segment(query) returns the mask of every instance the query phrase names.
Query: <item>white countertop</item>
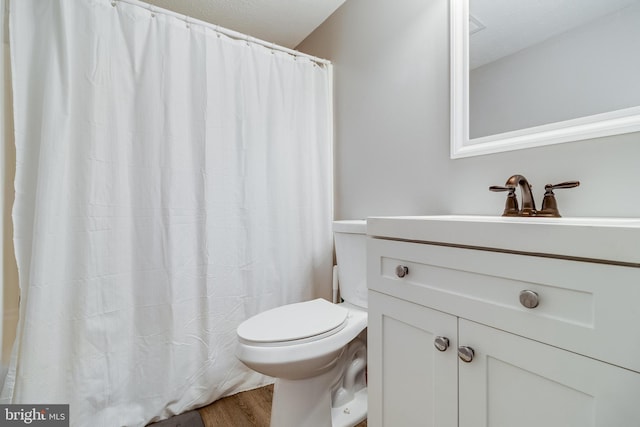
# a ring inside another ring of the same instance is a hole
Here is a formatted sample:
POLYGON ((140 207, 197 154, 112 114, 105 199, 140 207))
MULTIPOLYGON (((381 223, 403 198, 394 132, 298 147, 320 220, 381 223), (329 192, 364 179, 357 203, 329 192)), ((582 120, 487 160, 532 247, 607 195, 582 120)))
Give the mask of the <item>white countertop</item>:
POLYGON ((367 235, 374 237, 397 239, 464 246, 576 258, 630 265, 640 267, 640 218, 577 218, 511 217, 458 215, 432 216, 372 217, 367 218, 367 235))

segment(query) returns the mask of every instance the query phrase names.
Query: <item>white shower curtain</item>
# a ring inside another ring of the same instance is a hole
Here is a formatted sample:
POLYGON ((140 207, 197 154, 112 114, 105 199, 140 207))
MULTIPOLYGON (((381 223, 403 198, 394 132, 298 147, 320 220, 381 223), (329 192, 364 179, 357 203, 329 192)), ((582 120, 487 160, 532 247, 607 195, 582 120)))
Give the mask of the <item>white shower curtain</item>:
POLYGON ((331 286, 332 246, 332 174, 330 66, 218 34, 213 27, 187 22, 130 0, 13 0, 10 5, 10 29, 17 159, 14 241, 21 283, 20 323, 11 366, 2 395, 2 403, 69 403, 72 426, 139 426, 206 403, 224 395, 263 384, 267 379, 249 371, 235 359, 236 326, 247 317, 274 306, 315 297, 313 287, 331 286))

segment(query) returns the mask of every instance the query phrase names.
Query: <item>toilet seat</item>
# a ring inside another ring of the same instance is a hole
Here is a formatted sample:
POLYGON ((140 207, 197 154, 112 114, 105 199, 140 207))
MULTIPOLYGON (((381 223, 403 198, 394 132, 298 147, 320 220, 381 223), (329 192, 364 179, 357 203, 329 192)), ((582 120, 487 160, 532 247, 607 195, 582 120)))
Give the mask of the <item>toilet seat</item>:
POLYGON ((335 333, 344 328, 347 322, 349 310, 339 305, 331 303, 323 299, 319 298, 314 300, 298 303, 290 304, 265 311, 245 321, 237 328, 238 337, 245 342, 249 342, 254 345, 280 345, 293 342, 298 343, 318 340, 335 333))

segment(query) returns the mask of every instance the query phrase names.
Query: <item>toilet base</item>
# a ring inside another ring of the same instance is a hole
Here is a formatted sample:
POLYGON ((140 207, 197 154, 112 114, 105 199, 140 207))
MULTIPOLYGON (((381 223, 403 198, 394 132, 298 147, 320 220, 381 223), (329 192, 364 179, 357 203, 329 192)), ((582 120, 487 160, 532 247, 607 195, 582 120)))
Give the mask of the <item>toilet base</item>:
POLYGON ((367 416, 366 359, 366 346, 362 339, 355 339, 348 346, 336 362, 334 368, 314 377, 297 380, 290 380, 279 378, 275 382, 272 406, 271 421, 271 427, 298 427, 302 426, 325 427, 352 427, 363 421, 367 416))
POLYGON ((356 392, 353 399, 338 407, 331 407, 331 394, 328 385, 329 375, 322 375, 315 378, 303 380, 289 380, 277 379, 275 385, 272 405, 271 422, 271 427, 298 427, 303 426, 326 427, 353 427, 367 418, 367 387, 356 392))
POLYGON ((277 379, 274 388, 270 427, 298 427, 303 426, 326 427, 332 427, 331 416, 330 372, 313 378, 301 380, 293 380, 277 379))
POLYGON ((353 400, 339 407, 335 407, 331 409, 332 427, 352 427, 363 421, 367 418, 367 388, 364 388, 355 393, 353 400))

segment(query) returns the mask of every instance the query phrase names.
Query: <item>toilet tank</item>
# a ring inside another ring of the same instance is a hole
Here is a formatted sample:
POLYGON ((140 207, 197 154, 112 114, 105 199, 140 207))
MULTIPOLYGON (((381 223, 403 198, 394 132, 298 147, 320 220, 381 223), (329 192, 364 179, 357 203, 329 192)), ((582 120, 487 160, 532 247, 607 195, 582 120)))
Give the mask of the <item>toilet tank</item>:
POLYGON ((368 308, 366 273, 366 220, 344 220, 342 221, 334 221, 333 226, 340 295, 345 302, 364 308, 368 308))

